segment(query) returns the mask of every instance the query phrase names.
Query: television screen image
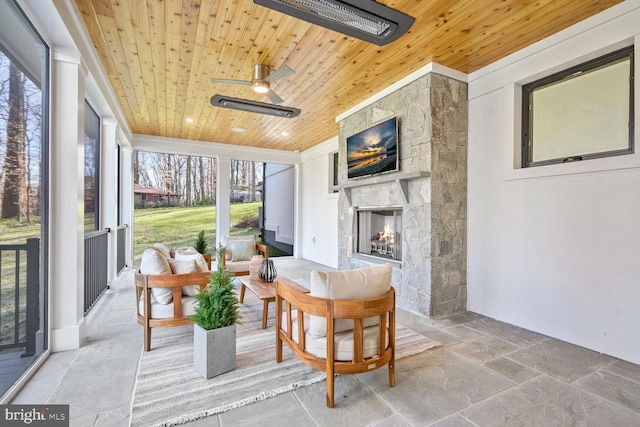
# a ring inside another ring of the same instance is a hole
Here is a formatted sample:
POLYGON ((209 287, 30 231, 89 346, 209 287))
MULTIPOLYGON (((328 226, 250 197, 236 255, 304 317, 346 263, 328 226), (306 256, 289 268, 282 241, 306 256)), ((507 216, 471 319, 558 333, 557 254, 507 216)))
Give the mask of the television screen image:
POLYGON ((399 170, 398 161, 398 154, 397 145, 398 141, 397 120, 395 117, 347 138, 346 142, 347 150, 348 179, 395 171, 399 170))

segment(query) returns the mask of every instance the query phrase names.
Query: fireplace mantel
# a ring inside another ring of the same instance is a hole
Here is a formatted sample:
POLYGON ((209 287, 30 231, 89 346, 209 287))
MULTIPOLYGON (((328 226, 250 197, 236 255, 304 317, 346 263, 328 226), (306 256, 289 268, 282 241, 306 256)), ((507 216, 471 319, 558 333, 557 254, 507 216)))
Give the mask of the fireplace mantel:
POLYGON ((349 206, 352 206, 351 197, 351 189, 359 187, 377 185, 392 182, 397 182, 402 196, 405 203, 408 203, 408 181, 415 179, 426 178, 430 177, 431 173, 428 171, 419 171, 415 172, 403 172, 386 175, 377 176, 350 182, 333 187, 342 191, 347 199, 349 206))

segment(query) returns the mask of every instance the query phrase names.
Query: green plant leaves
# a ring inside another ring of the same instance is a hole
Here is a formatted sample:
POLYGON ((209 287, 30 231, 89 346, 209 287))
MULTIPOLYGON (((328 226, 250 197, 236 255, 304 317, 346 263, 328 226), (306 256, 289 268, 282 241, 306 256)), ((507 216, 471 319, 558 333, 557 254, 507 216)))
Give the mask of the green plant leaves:
POLYGON ((206 240, 205 237, 205 231, 204 229, 199 232, 199 233, 196 241, 194 245, 194 247, 200 254, 204 254, 206 251, 208 245, 206 240))
MULTIPOLYGON (((209 285, 196 296, 197 302, 195 313, 191 318, 200 326, 206 330, 210 330, 224 327, 239 323, 239 302, 234 292, 233 278, 234 274, 225 270, 222 263, 218 262, 217 269, 211 273, 211 277, 209 285)), ((217 251, 218 259, 224 256, 224 247, 222 245, 217 251)))

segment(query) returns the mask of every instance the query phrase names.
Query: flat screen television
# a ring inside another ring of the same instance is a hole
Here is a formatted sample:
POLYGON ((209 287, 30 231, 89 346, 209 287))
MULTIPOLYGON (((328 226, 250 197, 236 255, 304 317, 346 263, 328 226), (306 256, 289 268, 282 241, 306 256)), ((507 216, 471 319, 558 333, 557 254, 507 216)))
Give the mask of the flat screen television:
POLYGON ((357 178, 391 172, 399 170, 398 145, 398 125, 397 118, 394 117, 349 137, 346 138, 348 179, 357 178))

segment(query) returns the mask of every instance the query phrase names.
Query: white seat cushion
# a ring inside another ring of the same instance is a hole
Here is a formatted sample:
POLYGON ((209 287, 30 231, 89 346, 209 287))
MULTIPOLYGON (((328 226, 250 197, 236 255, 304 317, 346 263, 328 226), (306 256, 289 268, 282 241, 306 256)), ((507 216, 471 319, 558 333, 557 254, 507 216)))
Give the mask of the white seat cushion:
MULTIPOLYGON (((310 295, 319 298, 338 300, 355 300, 375 298, 386 294, 391 287, 392 266, 388 263, 352 270, 344 270, 325 272, 312 270, 310 280, 310 295)), ((308 334, 313 338, 323 338, 326 334, 326 318, 317 316, 311 316, 308 334)), ((336 334, 345 331, 352 329, 354 321, 347 319, 337 319, 334 326, 336 334)), ((376 325, 379 318, 367 318, 364 323, 365 327, 376 325)))
MULTIPOLYGON (((174 306, 172 301, 170 304, 161 304, 152 300, 151 303, 151 319, 169 319, 173 318, 173 310, 174 306)), ((189 316, 195 314, 195 309, 197 302, 196 297, 185 297, 182 298, 182 316, 189 316)), ((138 309, 140 315, 144 316, 144 296, 143 294, 140 300, 138 309)))
MULTIPOLYGON (((334 360, 339 361, 349 361, 353 359, 353 331, 347 331, 335 334, 334 360)), ((378 326, 372 326, 364 329, 364 340, 363 357, 366 358, 376 356, 378 352, 378 326)), ((317 357, 326 358, 326 347, 327 337, 317 338, 312 337, 308 334, 305 335, 305 350, 309 353, 317 357)), ((387 339, 385 342, 385 349, 388 344, 388 333, 384 335, 387 339)))
POLYGON ((226 267, 227 271, 234 273, 247 272, 250 270, 250 260, 246 261, 234 261, 236 262, 228 261, 226 263, 226 267))
MULTIPOLYGON (((334 355, 334 360, 339 361, 350 361, 353 357, 353 332, 351 330, 335 334, 334 355)), ((366 358, 378 355, 378 325, 364 328, 364 335, 363 357, 366 358)), ((305 333, 305 351, 316 357, 326 359, 326 351, 327 337, 325 336, 320 338, 312 337, 309 333, 305 333)), ((298 315, 297 310, 292 310, 292 338, 297 344, 298 340, 298 315)), ((283 313, 282 320, 282 328, 286 333, 287 328, 286 321, 286 313, 283 313)), ((309 331, 309 315, 305 314, 305 330, 309 331)), ((388 345, 388 328, 385 337, 385 349, 388 345)))

